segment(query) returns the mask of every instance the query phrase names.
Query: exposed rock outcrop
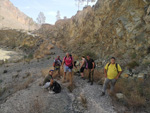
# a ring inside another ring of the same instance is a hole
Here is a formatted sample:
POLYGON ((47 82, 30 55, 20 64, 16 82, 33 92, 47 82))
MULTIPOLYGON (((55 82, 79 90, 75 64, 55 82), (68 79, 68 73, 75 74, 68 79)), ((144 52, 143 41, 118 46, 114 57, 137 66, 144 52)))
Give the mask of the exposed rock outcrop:
POLYGON ((32 20, 33 19, 29 17, 23 13, 17 8, 8 0, 0 0, 0 29, 18 29, 29 30, 33 30, 37 29, 37 24, 32 20))
MULTIPOLYGON (((57 46, 63 49, 80 55, 84 51, 94 51, 100 59, 101 62, 105 64, 107 60, 110 56, 114 56, 121 60, 121 62, 119 61, 122 65, 127 66, 133 68, 140 65, 149 65, 150 63, 148 59, 150 40, 150 14, 150 1, 148 0, 98 0, 95 6, 91 7, 86 7, 83 11, 79 11, 77 14, 70 19, 64 20, 60 20, 56 22, 55 26, 51 27, 50 25, 49 29, 46 29, 43 35, 50 39, 54 42, 55 41, 57 46), (146 62, 143 62, 143 59, 145 59, 146 62), (103 62, 104 60, 105 58, 105 62, 103 62)), ((42 30, 45 26, 41 28, 42 30)))

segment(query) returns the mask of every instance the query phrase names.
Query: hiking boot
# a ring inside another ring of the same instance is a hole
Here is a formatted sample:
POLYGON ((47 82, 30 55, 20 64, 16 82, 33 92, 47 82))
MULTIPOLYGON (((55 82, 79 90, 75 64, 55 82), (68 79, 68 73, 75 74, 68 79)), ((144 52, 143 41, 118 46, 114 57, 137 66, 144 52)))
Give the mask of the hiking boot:
POLYGON ((88 83, 92 82, 90 81, 89 79, 88 83))
POLYGON ((51 90, 49 92, 50 94, 54 94, 55 92, 51 90))
POLYGON ((84 76, 83 78, 82 76, 81 79, 85 80, 84 76))
POLYGON ((101 96, 104 96, 105 94, 105 92, 102 92, 101 96))
POLYGON ((93 85, 93 83, 92 81, 90 85, 93 85))

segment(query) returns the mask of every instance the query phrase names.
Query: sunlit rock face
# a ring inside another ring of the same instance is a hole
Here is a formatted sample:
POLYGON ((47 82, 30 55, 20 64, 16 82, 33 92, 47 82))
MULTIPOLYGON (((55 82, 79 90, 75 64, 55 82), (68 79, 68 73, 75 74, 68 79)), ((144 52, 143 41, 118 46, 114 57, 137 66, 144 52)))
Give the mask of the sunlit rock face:
MULTIPOLYGON (((94 51, 98 55, 100 59, 104 60, 112 56, 114 56, 121 60, 123 64, 130 62, 134 59, 140 62, 142 61, 144 57, 148 55, 148 49, 150 45, 150 9, 149 0, 98 0, 94 7, 85 7, 82 11, 78 11, 77 14, 70 19, 60 20, 55 23, 55 26, 51 27, 51 26, 43 32, 43 35, 52 40, 55 41, 57 46, 67 51, 72 51, 73 53, 80 54, 84 51, 94 51)), ((43 25, 42 30, 46 27, 43 25)))
POLYGON ((18 29, 29 30, 33 30, 37 28, 37 26, 35 22, 29 17, 23 13, 17 8, 8 0, 0 0, 0 29, 18 29))

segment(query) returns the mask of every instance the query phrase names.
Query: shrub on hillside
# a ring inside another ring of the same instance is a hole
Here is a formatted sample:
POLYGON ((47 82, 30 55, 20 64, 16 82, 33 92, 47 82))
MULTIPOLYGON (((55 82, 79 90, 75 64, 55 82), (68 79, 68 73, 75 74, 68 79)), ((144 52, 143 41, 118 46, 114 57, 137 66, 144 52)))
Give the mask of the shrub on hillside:
MULTIPOLYGON (((94 71, 94 75, 93 78, 94 76, 94 81, 97 82, 102 81, 104 77, 104 76, 103 72, 95 69, 94 71)), ((88 70, 85 70, 84 72, 85 78, 89 79, 88 78, 89 74, 88 70)))
POLYGON ((97 55, 93 52, 88 50, 86 51, 84 51, 82 55, 84 55, 86 58, 86 56, 90 56, 92 59, 96 60, 97 59, 97 55))
POLYGON ((149 82, 150 78, 146 79, 148 80, 143 81, 131 79, 124 79, 122 78, 121 80, 120 78, 116 84, 115 89, 115 93, 123 93, 125 96, 126 97, 125 100, 126 101, 128 106, 135 108, 139 107, 148 106, 150 107, 150 103, 148 103, 150 98, 150 91, 149 86, 150 88, 150 84, 149 82))
POLYGON ((138 56, 137 55, 136 53, 132 53, 131 56, 132 59, 134 59, 138 56))
POLYGON ((126 65, 128 66, 128 67, 132 69, 133 68, 137 66, 139 66, 138 62, 134 61, 132 61, 126 65))
POLYGON ((150 52, 150 45, 147 49, 147 54, 149 54, 150 52))

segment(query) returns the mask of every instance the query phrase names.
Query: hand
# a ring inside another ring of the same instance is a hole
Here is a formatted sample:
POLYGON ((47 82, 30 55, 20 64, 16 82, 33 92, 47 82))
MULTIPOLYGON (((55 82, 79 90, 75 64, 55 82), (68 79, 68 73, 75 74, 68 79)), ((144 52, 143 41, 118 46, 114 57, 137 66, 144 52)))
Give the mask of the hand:
POLYGON ((106 73, 105 78, 107 78, 107 74, 106 73))
POLYGON ((117 80, 119 78, 118 75, 115 79, 117 80))
POLYGON ((91 69, 91 71, 94 71, 94 69, 91 69))

